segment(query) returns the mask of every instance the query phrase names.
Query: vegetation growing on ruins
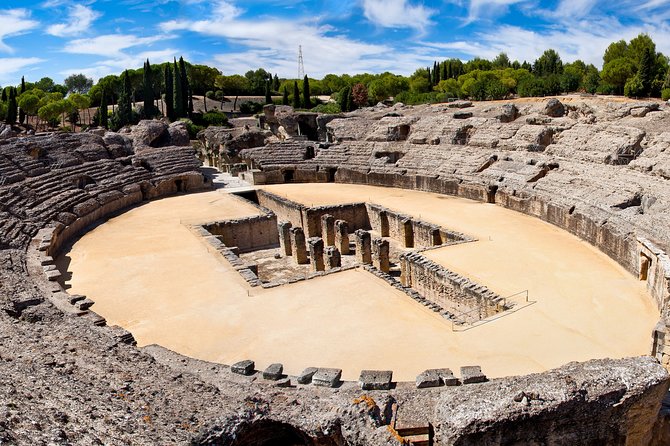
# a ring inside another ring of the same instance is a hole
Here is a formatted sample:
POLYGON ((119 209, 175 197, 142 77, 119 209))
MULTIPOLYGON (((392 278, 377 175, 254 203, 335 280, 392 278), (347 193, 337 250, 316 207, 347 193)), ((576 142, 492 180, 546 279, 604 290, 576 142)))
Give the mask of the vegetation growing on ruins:
POLYGON ((224 103, 229 102, 233 111, 257 113, 263 102, 281 104, 329 113, 347 111, 388 100, 410 104, 444 102, 452 99, 497 100, 515 97, 534 97, 572 92, 625 95, 629 97, 659 97, 670 100, 670 77, 668 57, 657 51, 654 41, 646 34, 641 34, 628 42, 622 40, 611 43, 603 54, 603 70, 579 60, 565 64, 556 50, 548 49, 534 63, 511 61, 505 53, 501 53, 491 60, 476 58, 466 62, 452 58, 418 69, 410 77, 391 73, 344 75, 329 74, 322 78, 284 79, 261 68, 241 74, 224 75, 218 68, 188 63, 182 58, 152 66, 148 59, 142 69, 127 69, 120 75, 105 76, 96 82, 82 74, 74 74, 67 77, 61 85, 46 77, 32 83, 22 78, 20 85, 1 88, 0 118, 6 122, 41 127, 63 127, 72 130, 79 126, 99 125, 116 129, 144 118, 164 116, 172 121, 184 119, 192 132, 216 122, 225 124, 224 103), (240 96, 264 97, 264 101, 239 101, 240 96), (325 105, 317 97, 328 96, 333 100, 325 105), (206 98, 219 103, 209 109, 206 98), (90 106, 98 110, 92 116, 90 106))

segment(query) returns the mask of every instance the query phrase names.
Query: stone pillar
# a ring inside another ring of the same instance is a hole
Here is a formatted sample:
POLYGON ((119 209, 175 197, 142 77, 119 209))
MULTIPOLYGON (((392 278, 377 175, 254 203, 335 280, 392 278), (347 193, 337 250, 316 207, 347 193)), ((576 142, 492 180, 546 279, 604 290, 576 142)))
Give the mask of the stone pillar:
POLYGON ((414 247, 414 242, 413 223, 411 219, 407 218, 400 221, 400 229, 401 243, 403 243, 404 247, 410 248, 414 247))
POLYGON ((388 273, 390 268, 389 257, 389 243, 387 240, 379 239, 375 239, 372 243, 372 254, 373 266, 383 272, 388 273))
POLYGON ((400 256, 401 273, 400 280, 402 285, 406 287, 412 287, 411 272, 411 265, 409 260, 404 253, 403 255, 400 256))
POLYGON ((292 254, 297 264, 307 264, 308 262, 306 251, 305 237, 304 233, 303 228, 299 227, 290 228, 291 246, 292 254))
POLYGON ((325 248, 324 253, 325 267, 329 270, 335 268, 341 267, 341 256, 339 250, 334 246, 329 246, 325 248))
POLYGON ((323 241, 325 246, 331 246, 335 245, 335 217, 329 214, 326 214, 321 217, 321 233, 323 241))
POLYGON ((367 264, 372 263, 371 254, 371 237, 369 232, 361 229, 355 231, 356 260, 358 263, 367 264))
POLYGON ((335 220, 335 245, 339 250, 342 255, 347 255, 350 253, 349 244, 349 230, 348 223, 343 220, 335 220))
POLYGON ((311 271, 314 272, 323 271, 325 270, 323 257, 324 251, 324 246, 323 239, 319 237, 313 237, 308 239, 309 253, 310 253, 311 271))
POLYGON ((280 221, 278 224, 278 228, 280 247, 280 252, 282 256, 292 256, 291 236, 290 229, 292 228, 292 224, 287 221, 280 221))

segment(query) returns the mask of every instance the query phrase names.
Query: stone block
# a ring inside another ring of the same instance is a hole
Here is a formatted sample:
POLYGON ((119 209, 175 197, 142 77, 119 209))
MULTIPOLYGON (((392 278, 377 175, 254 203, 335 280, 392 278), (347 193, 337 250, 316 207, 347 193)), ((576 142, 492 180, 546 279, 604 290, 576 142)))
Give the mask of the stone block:
POLYGON ((324 214, 326 215, 321 216, 321 233, 323 241, 325 246, 333 246, 335 243, 335 217, 329 214, 324 214))
POLYGON ((231 372, 247 376, 254 374, 255 365, 254 361, 248 360, 244 360, 231 365, 231 372))
POLYGON ((362 370, 359 379, 359 384, 362 390, 389 390, 391 385, 392 375, 393 371, 362 370))
POLYGON ((83 299, 78 301, 74 304, 78 309, 84 311, 89 309, 95 303, 91 300, 87 299, 83 299))
POLYGON ((314 272, 324 271, 325 270, 323 254, 324 254, 324 244, 323 239, 317 237, 313 237, 308 239, 309 251, 310 255, 311 271, 314 272))
POLYGON ((263 378, 267 380, 272 380, 277 381, 282 377, 283 371, 283 365, 279 363, 274 363, 267 367, 263 372, 263 378))
POLYGON ((324 251, 324 257, 326 269, 330 270, 341 267, 341 256, 339 250, 334 246, 327 246, 324 251))
POLYGON ((356 259, 357 262, 363 264, 372 264, 371 249, 371 237, 369 232, 364 230, 360 230, 355 231, 356 259))
POLYGON ((305 369, 304 369, 301 374, 297 377, 297 382, 300 384, 308 384, 312 382, 312 379, 314 375, 318 370, 318 369, 314 367, 310 367, 305 369))
POLYGON ((335 245, 339 250, 342 255, 350 255, 349 238, 349 230, 348 223, 343 220, 335 220, 335 245))
POLYGON ((274 384, 275 387, 284 388, 291 387, 291 379, 287 377, 288 378, 284 378, 276 380, 274 384))
POLYGON ((452 370, 447 368, 441 369, 435 369, 435 370, 439 377, 442 383, 447 386, 456 386, 460 385, 460 380, 454 376, 452 370))
POLYGON ((328 368, 319 368, 314 374, 312 378, 313 384, 317 386, 328 387, 336 387, 340 382, 342 373, 342 369, 328 368))
POLYGON ((280 245, 280 252, 282 256, 292 256, 291 235, 290 230, 292 226, 291 222, 286 221, 282 221, 278 223, 278 229, 280 245))
POLYGON ((305 237, 303 228, 299 227, 290 228, 291 240, 291 245, 292 255, 295 260, 297 264, 307 264, 308 262, 306 247, 305 237))
POLYGON ((46 271, 45 274, 48 280, 51 281, 57 281, 61 279, 61 273, 57 270, 48 270, 50 271, 46 271))
POLYGON ((379 239, 375 239, 372 243, 372 254, 373 266, 383 272, 388 273, 390 269, 389 254, 389 243, 387 240, 379 239))
POLYGON ((488 381, 487 377, 482 373, 480 366, 464 366, 460 368, 461 372, 461 379, 464 385, 465 384, 479 383, 488 381))
POLYGON ((423 388, 438 387, 442 385, 440 377, 436 369, 428 369, 423 372, 416 377, 416 388, 423 388))

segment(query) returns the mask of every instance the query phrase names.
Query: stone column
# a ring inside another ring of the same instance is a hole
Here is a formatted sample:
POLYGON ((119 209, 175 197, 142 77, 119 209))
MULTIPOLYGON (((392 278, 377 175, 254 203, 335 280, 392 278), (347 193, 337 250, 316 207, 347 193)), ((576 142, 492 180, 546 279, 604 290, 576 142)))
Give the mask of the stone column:
POLYGON ((410 248, 414 247, 414 242, 413 223, 411 219, 407 218, 400 221, 400 230, 401 242, 405 247, 410 248))
POLYGON ((350 253, 349 244, 349 230, 348 223, 343 220, 335 220, 335 245, 339 250, 342 255, 347 255, 350 253))
POLYGON ((371 237, 369 232, 361 229, 355 231, 356 260, 358 263, 367 264, 372 263, 371 254, 371 237))
POLYGON ((278 224, 279 239, 280 245, 280 252, 282 256, 292 256, 291 236, 290 229, 292 228, 292 224, 287 221, 280 221, 278 224))
POLYGON ((373 266, 383 272, 388 273, 390 268, 389 257, 389 243, 387 240, 379 239, 375 239, 372 243, 372 254, 373 266))
POLYGON ((311 271, 313 272, 324 271, 324 261, 323 257, 324 251, 324 246, 323 239, 319 237, 313 237, 308 239, 309 253, 310 253, 311 271))
POLYGON ((297 264, 307 264, 308 262, 306 251, 305 237, 304 233, 303 228, 299 227, 290 228, 291 242, 291 246, 292 254, 297 264))
POLYGON ((399 259, 401 267, 401 284, 406 287, 412 287, 411 272, 411 264, 405 253, 399 259))
POLYGON ((325 248, 324 253, 325 267, 329 270, 335 268, 341 267, 341 256, 339 250, 334 246, 329 246, 325 248))
POLYGON ((329 214, 326 214, 321 217, 321 233, 323 241, 325 246, 333 246, 335 243, 335 217, 329 214))

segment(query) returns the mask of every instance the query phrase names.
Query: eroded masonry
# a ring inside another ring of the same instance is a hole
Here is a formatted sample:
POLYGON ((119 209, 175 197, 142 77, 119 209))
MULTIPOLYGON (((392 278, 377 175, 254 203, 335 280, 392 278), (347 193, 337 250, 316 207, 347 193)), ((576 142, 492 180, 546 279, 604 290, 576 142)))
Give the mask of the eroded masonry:
MULTIPOLYGON (((94 443, 191 442, 197 444, 396 444, 411 440, 432 444, 574 443, 633 444, 666 444, 670 435, 666 413, 660 408, 669 386, 670 347, 666 347, 670 268, 668 257, 668 167, 670 111, 666 105, 566 98, 562 103, 555 100, 509 104, 473 104, 461 102, 418 107, 382 106, 334 116, 292 112, 291 108, 268 107, 257 128, 209 129, 203 133, 200 157, 255 184, 309 182, 368 184, 457 196, 502 206, 543 220, 572 233, 615 260, 646 287, 661 316, 655 328, 648 334, 649 356, 570 363, 547 372, 486 381, 485 371, 476 366, 419 371, 415 383, 394 382, 391 370, 361 370, 359 382, 341 381, 341 369, 317 366, 288 377, 278 362, 257 372, 253 358, 227 366, 188 358, 159 346, 136 347, 131 332, 109 325, 95 311, 94 296, 71 295, 63 286, 67 273, 53 263, 70 241, 104 219, 142 202, 168 195, 210 189, 213 182, 200 166, 182 125, 145 121, 123 135, 107 132, 10 138, 0 141, 1 330, 2 334, 0 396, 8 414, 0 428, 2 441, 24 443, 47 442, 94 443)), ((336 206, 302 205, 265 190, 245 197, 257 202, 258 215, 184 225, 237 269, 250 288, 278 287, 299 279, 345 274, 348 267, 366 268, 451 319, 466 313, 481 320, 506 309, 495 293, 442 266, 437 252, 476 244, 466 233, 394 210, 386 204, 357 197, 336 206)))

